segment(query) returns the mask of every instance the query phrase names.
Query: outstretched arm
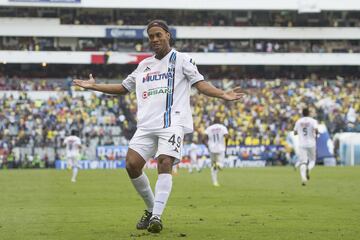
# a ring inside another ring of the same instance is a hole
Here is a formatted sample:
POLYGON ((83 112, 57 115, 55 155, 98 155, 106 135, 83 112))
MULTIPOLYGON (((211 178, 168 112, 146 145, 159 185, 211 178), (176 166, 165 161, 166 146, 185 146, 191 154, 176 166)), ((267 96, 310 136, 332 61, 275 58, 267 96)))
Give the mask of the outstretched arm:
POLYGON ((224 91, 215 87, 211 84, 205 81, 200 81, 196 83, 192 86, 196 87, 199 92, 206 95, 211 97, 215 97, 223 99, 229 101, 239 100, 245 96, 245 93, 241 91, 241 87, 237 87, 233 89, 228 91, 224 91))
POLYGON ((75 85, 79 86, 83 88, 97 91, 110 94, 115 94, 124 95, 128 93, 128 90, 121 84, 97 84, 92 76, 92 74, 89 75, 89 80, 81 80, 77 79, 73 80, 74 85, 75 85))

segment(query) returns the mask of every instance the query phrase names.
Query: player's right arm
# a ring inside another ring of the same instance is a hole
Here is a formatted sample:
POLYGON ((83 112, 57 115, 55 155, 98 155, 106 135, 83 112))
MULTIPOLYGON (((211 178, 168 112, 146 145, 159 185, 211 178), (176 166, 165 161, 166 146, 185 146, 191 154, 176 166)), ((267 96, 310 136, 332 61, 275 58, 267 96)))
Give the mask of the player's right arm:
POLYGON ((318 123, 315 119, 313 124, 314 126, 313 125, 314 131, 315 139, 319 136, 318 123))
POLYGON ((125 95, 126 94, 129 92, 123 85, 124 84, 97 84, 95 80, 92 75, 91 73, 89 76, 89 80, 83 80, 77 79, 73 80, 73 82, 74 84, 83 88, 101 92, 111 94, 125 95))
POLYGON ((296 121, 294 129, 294 135, 297 135, 298 133, 298 121, 296 121))
POLYGON ((209 136, 207 135, 209 135, 208 128, 205 130, 205 134, 203 139, 203 143, 206 147, 210 147, 208 145, 209 140, 209 136))

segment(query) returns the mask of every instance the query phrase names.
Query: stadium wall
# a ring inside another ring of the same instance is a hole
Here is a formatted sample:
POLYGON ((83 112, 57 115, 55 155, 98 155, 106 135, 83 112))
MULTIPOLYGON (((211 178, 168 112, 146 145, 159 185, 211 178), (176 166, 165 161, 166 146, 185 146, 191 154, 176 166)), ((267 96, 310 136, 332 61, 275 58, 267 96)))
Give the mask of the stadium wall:
MULTIPOLYGON (((360 28, 358 27, 278 27, 219 27, 193 26, 189 27, 185 26, 172 26, 176 32, 176 37, 180 39, 303 39, 319 39, 332 40, 330 39, 353 40, 360 39, 360 28)), ((53 18, 0 18, 0 35, 5 36, 34 37, 32 36, 43 37, 81 37, 98 38, 113 37, 106 33, 110 30, 121 30, 125 31, 131 29, 139 29, 144 31, 143 36, 145 39, 147 36, 144 26, 128 26, 106 25, 61 25, 59 19, 53 18), (31 28, 28 27, 30 23, 31 28)))
POLYGON ((0 5, 7 6, 20 6, 53 7, 86 8, 112 8, 135 9, 193 9, 216 10, 290 10, 302 12, 318 12, 322 10, 360 10, 360 2, 357 0, 345 0, 341 1, 333 0, 279 0, 275 1, 261 0, 254 0, 250 1, 246 0, 227 0, 217 1, 195 0, 175 0, 171 1, 163 0, 154 0, 149 4, 148 0, 127 1, 109 0, 105 1, 93 0, 24 0, 0 0, 0 5))

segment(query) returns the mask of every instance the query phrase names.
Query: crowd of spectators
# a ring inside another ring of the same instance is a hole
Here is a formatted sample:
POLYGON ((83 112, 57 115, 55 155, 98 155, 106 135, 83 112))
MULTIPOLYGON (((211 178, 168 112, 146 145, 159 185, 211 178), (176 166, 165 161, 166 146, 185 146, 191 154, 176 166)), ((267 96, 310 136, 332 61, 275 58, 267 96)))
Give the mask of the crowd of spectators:
MULTIPOLYGON (((271 53, 276 52, 285 53, 289 52, 312 53, 360 53, 360 45, 359 41, 341 40, 281 40, 237 40, 231 39, 227 40, 195 39, 177 39, 174 46, 178 50, 184 52, 262 52, 271 53)), ((127 40, 98 38, 74 39, 74 44, 70 45, 62 46, 58 44, 59 40, 55 38, 17 37, 2 37, 0 40, 0 49, 7 50, 42 51, 100 51, 139 52, 151 52, 149 45, 148 40, 139 40, 134 42, 134 40, 127 40)))
MULTIPOLYGON (((234 102, 224 102, 220 100, 193 93, 191 100, 195 130, 192 136, 187 136, 185 140, 193 140, 201 144, 204 140, 204 131, 217 115, 228 128, 230 137, 228 144, 233 145, 286 145, 288 134, 293 129, 294 123, 300 116, 301 110, 305 105, 310 106, 312 115, 322 123, 326 125, 331 135, 338 132, 349 131, 355 131, 360 132, 360 91, 359 81, 346 82, 340 78, 334 81, 326 81, 311 79, 300 80, 296 81, 284 79, 266 80, 261 79, 213 81, 213 84, 226 89, 236 85, 241 86, 248 94, 242 101, 234 102)), ((64 137, 74 128, 79 129, 85 146, 92 146, 91 142, 95 139, 94 145, 106 145, 121 144, 116 138, 122 137, 124 145, 130 139, 136 128, 136 101, 134 93, 123 97, 93 94, 87 98, 83 96, 72 96, 65 92, 58 96, 54 96, 44 100, 29 98, 26 92, 22 92, 17 98, 11 95, 4 95, 0 100, 1 111, 0 116, 0 162, 13 161, 14 155, 11 150, 15 147, 33 147, 37 146, 61 149, 64 137)), ((29 157, 21 156, 24 165, 29 166, 29 157)), ((42 156, 39 164, 46 165, 46 157, 42 156)), ((31 156, 31 166, 37 166, 37 161, 33 161, 33 156, 31 156)))
MULTIPOLYGON (((12 149, 16 147, 22 147, 31 149, 38 148, 54 148, 56 153, 63 147, 63 143, 65 136, 69 135, 72 129, 80 129, 82 139, 84 146, 89 148, 98 145, 105 145, 122 144, 121 139, 130 138, 129 131, 133 126, 129 125, 128 121, 125 117, 123 111, 127 112, 127 109, 123 110, 121 103, 122 99, 106 95, 97 96, 93 94, 87 99, 83 96, 74 97, 65 92, 58 95, 51 96, 45 100, 39 99, 35 96, 29 98, 27 92, 20 92, 19 96, 15 97, 12 93, 7 94, 6 92, 0 99, 1 110, 0 115, 0 162, 7 161, 7 156, 12 154, 12 149), (122 132, 120 127, 125 128, 122 132)), ((20 155, 16 162, 21 166, 27 162, 28 157, 24 155, 20 155)), ((60 156, 55 156, 55 159, 60 159, 60 156)))
POLYGON ((0 74, 0 91, 15 91, 13 90, 20 91, 49 91, 64 90, 68 84, 67 82, 62 80, 62 81, 51 80, 49 81, 45 79, 25 79, 23 78, 19 79, 18 77, 10 78, 2 77, 0 74))
POLYGON ((0 10, 0 17, 30 17, 59 18, 62 24, 111 25, 145 25, 156 16, 162 16, 170 25, 179 26, 268 26, 291 27, 303 26, 306 27, 359 27, 360 22, 360 18, 356 11, 351 11, 331 12, 323 11, 319 13, 299 13, 296 11, 253 11, 221 10, 208 11, 202 10, 168 10, 157 10, 151 9, 147 10, 111 9, 87 9, 65 8, 61 9, 57 8, 42 8, 2 7, 0 10))

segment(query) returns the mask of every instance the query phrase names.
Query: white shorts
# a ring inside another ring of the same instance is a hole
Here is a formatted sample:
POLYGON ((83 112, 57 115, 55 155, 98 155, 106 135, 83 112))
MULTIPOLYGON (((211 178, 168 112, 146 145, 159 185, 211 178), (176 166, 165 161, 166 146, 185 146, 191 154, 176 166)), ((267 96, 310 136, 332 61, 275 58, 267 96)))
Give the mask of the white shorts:
POLYGON ((157 157, 160 155, 167 155, 175 158, 174 164, 178 164, 182 156, 182 147, 183 141, 184 131, 182 126, 172 126, 174 127, 165 128, 157 130, 151 130, 137 129, 134 135, 129 144, 129 148, 130 148, 140 154, 145 161, 148 161, 150 158, 157 157))
POLYGON ((299 147, 298 152, 298 156, 300 164, 301 163, 305 163, 314 161, 315 163, 316 159, 316 148, 314 147, 307 148, 299 147))
POLYGON ((67 156, 67 163, 69 166, 70 167, 80 167, 80 162, 79 164, 80 159, 80 155, 74 155, 70 156, 67 156))
POLYGON ((225 156, 225 152, 214 153, 210 152, 210 158, 213 164, 214 163, 218 163, 223 160, 224 160, 225 156))

